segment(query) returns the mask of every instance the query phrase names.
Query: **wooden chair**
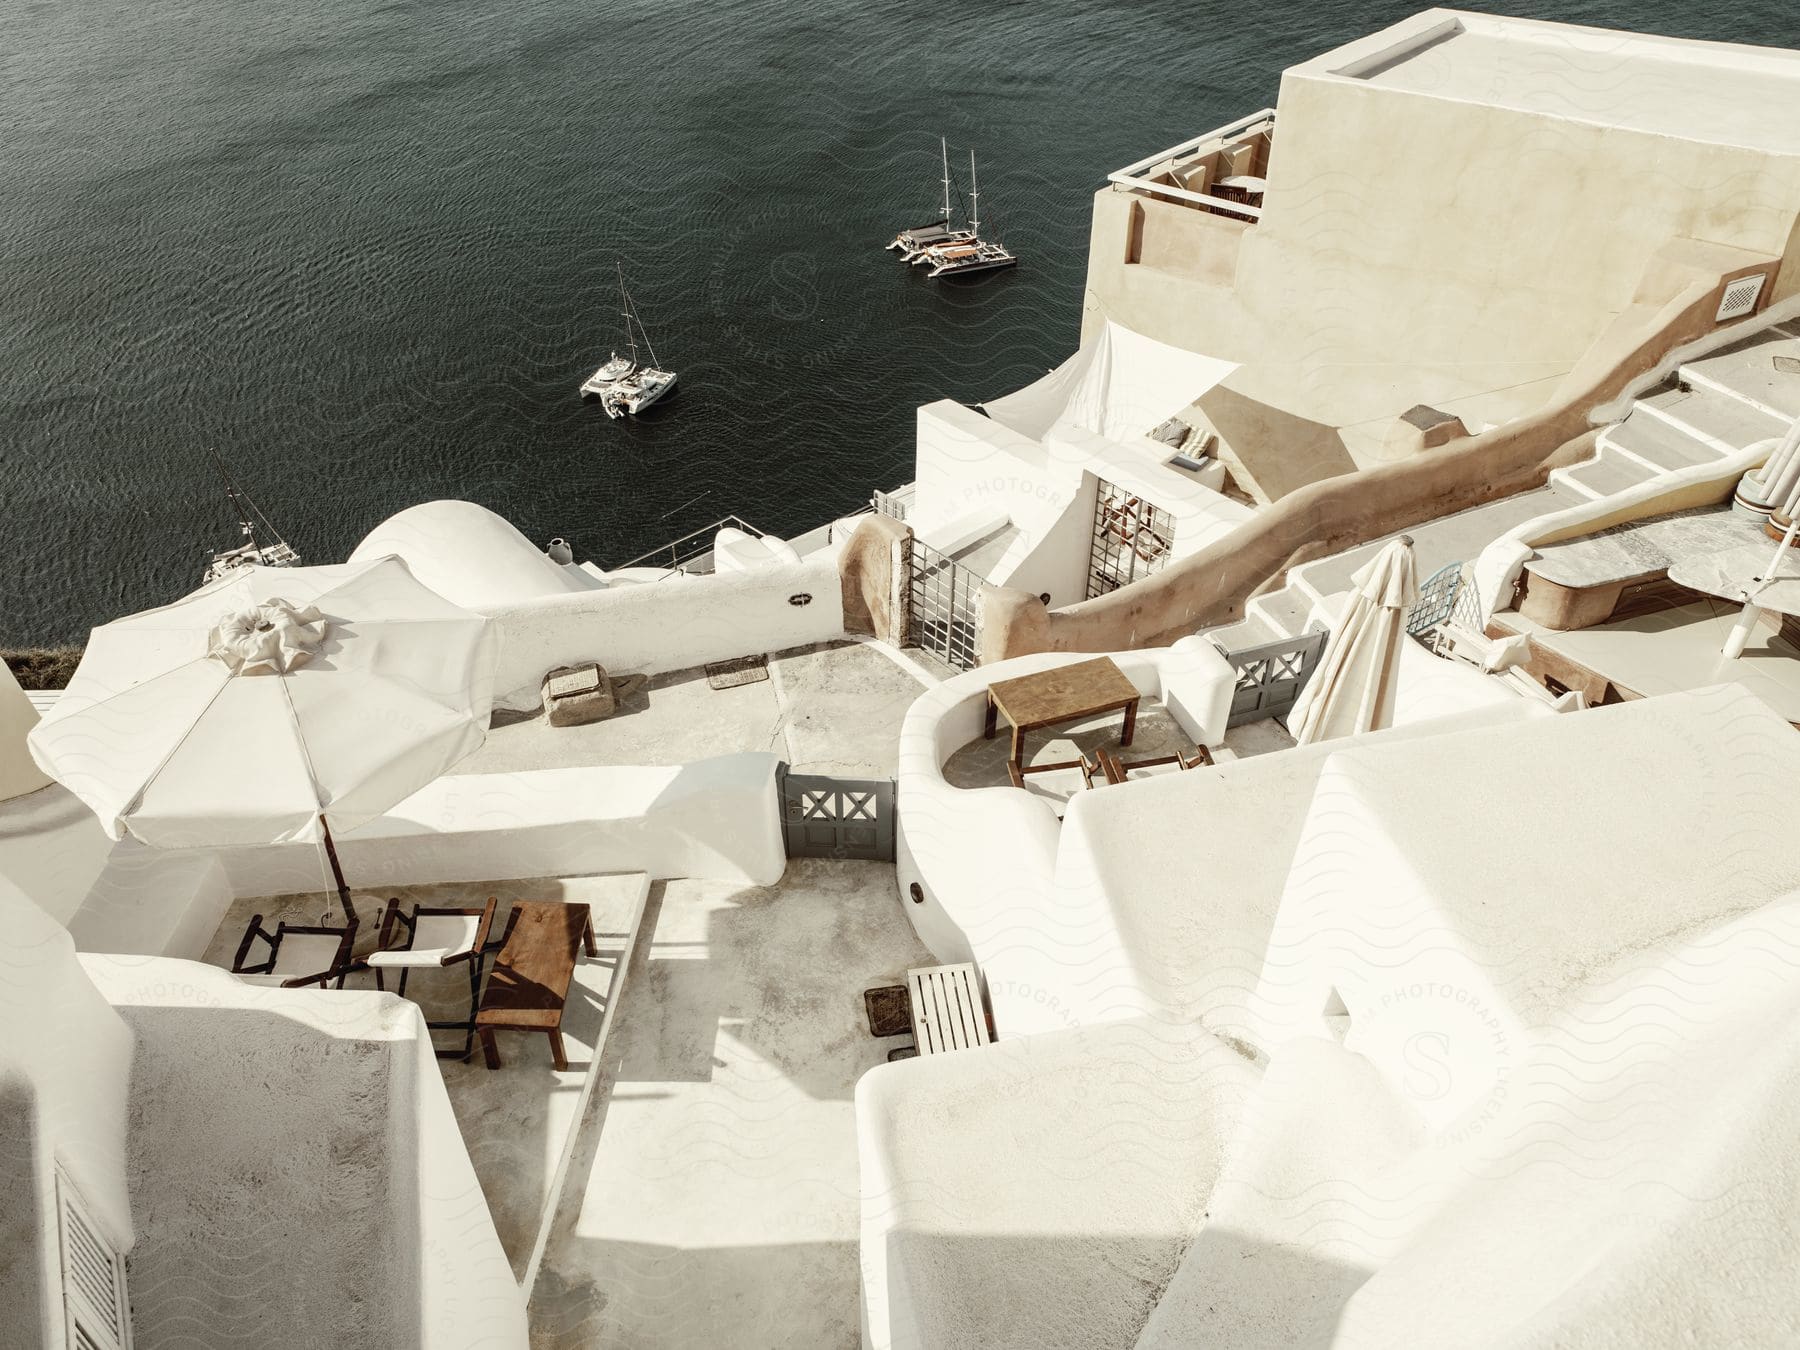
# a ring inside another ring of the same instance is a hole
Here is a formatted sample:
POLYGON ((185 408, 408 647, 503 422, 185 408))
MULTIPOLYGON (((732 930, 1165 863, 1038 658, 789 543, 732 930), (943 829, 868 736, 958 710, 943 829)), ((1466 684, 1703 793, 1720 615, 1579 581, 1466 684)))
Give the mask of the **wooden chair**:
POLYGON ((1021 765, 1012 761, 1008 761, 1008 772, 1014 787, 1025 788, 1024 778, 1029 775, 1074 769, 1081 772, 1085 788, 1093 788, 1096 775, 1102 772, 1103 762, 1090 761, 1083 755, 1075 761, 1021 765))
POLYGON ((289 988, 311 986, 342 988, 345 975, 351 970, 351 951, 358 924, 353 917, 345 926, 301 925, 279 922, 272 933, 263 926, 261 913, 253 915, 234 957, 231 970, 242 982, 289 988), (248 960, 253 942, 259 939, 267 946, 268 956, 253 965, 248 960))
POLYGON ((501 1064, 494 1036, 498 1029, 542 1033, 549 1039, 554 1067, 560 1071, 568 1068, 560 1027, 579 951, 584 947, 589 958, 599 956, 589 908, 585 903, 519 901, 511 912, 475 1022, 487 1068, 496 1070, 501 1064))
POLYGON ((378 989, 385 990, 384 970, 399 969, 398 995, 405 996, 409 972, 421 968, 443 969, 459 963, 468 965, 470 994, 468 1019, 461 1021, 426 1021, 430 1030, 462 1030, 465 1040, 460 1052, 437 1050, 439 1057, 467 1059, 472 1051, 483 967, 488 948, 488 937, 498 900, 491 896, 481 908, 415 906, 408 914, 397 898, 390 898, 384 912, 377 949, 357 963, 357 969, 373 969, 378 989), (405 928, 404 941, 396 946, 393 940, 397 929, 405 928))
POLYGON ((1102 746, 1096 753, 1109 784, 1119 784, 1127 781, 1132 770, 1175 765, 1179 771, 1210 766, 1215 762, 1206 746, 1197 746, 1193 755, 1189 756, 1177 752, 1166 755, 1126 761, 1102 746))

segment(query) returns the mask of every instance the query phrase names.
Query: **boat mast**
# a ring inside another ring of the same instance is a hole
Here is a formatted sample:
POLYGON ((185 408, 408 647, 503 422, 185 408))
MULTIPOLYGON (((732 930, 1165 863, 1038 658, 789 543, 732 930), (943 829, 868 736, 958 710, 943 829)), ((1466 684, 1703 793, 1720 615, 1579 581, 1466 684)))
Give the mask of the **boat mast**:
POLYGON ((947 151, 947 139, 941 136, 940 144, 942 163, 944 195, 943 202, 943 217, 947 228, 951 217, 951 185, 948 172, 947 151))
POLYGON ((978 194, 974 153, 971 147, 970 154, 971 180, 971 198, 970 221, 971 233, 974 238, 979 239, 978 194))
POLYGON ((647 331, 636 311, 634 302, 632 302, 632 319, 636 324, 645 346, 650 355, 650 363, 653 368, 659 367, 660 365, 647 331))
POLYGON ((246 499, 231 477, 224 462, 215 449, 209 448, 208 453, 212 457, 223 484, 231 508, 238 520, 241 534, 252 549, 256 549, 256 526, 251 517, 251 509, 246 509, 246 499))
POLYGON ((625 320, 626 337, 633 365, 638 365, 638 351, 633 326, 634 318, 629 297, 623 278, 622 261, 616 260, 616 266, 621 294, 621 312, 625 320))

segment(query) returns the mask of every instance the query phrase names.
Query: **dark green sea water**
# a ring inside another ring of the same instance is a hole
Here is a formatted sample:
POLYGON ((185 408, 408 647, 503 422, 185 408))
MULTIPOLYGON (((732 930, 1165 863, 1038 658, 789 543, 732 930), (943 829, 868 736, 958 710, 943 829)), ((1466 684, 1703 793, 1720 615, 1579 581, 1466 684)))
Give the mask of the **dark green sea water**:
MULTIPOLYGON (((309 561, 337 561, 386 514, 434 496, 470 497, 508 516, 534 539, 568 535, 582 555, 610 565, 729 511, 779 533, 805 529, 910 476, 913 407, 936 396, 975 400, 1014 389, 1066 355, 1076 342, 1091 199, 1108 170, 1275 101, 1280 69, 1419 9, 1418 3, 965 1, 953 7, 784 0, 454 3, 300 0, 266 8, 236 0, 19 0, 0 8, 0 350, 0 645, 79 638, 95 622, 170 599, 196 585, 206 549, 233 541, 207 448, 216 448, 309 561), (1019 270, 942 286, 879 249, 935 200, 938 134, 981 155, 984 220, 1026 260, 1019 270), (679 393, 642 421, 612 423, 573 391, 616 339, 612 275, 622 256, 661 358, 681 373, 679 393)), ((1509 1, 1504 12, 1691 36, 1800 47, 1800 2, 1509 1)))

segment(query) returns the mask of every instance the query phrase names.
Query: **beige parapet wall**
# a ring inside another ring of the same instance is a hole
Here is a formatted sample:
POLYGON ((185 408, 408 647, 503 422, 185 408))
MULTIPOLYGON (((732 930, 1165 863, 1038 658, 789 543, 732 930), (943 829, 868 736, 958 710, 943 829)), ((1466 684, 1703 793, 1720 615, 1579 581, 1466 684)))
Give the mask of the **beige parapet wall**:
MULTIPOLYGON (((982 592, 979 654, 986 663, 1037 651, 1110 651, 1167 644, 1196 629, 1238 618, 1246 599, 1294 565, 1540 485, 1554 466, 1585 454, 1595 414, 1620 400, 1633 382, 1655 370, 1676 350, 1720 330, 1716 317, 1725 287, 1745 276, 1764 274, 1764 295, 1772 294, 1781 259, 1690 240, 1674 240, 1656 255, 1641 280, 1634 300, 1576 365, 1547 406, 1528 416, 1420 455, 1308 484, 1266 508, 1229 534, 1151 577, 1096 599, 1051 612, 1024 592, 989 586, 982 592)), ((1730 331, 1761 326, 1753 317, 1730 331)))
POLYGON ((899 647, 906 644, 909 623, 910 593, 907 576, 913 532, 904 522, 884 515, 872 515, 862 519, 838 556, 843 626, 847 633, 871 636, 899 647))

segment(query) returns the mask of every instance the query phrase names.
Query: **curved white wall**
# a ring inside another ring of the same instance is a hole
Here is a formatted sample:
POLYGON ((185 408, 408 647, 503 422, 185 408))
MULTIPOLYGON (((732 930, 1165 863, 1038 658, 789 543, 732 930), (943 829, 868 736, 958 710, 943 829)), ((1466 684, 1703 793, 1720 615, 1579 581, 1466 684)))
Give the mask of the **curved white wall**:
MULTIPOLYGON (((982 965, 997 1018, 1011 1035, 1061 1014, 1045 1005, 1054 993, 1054 978, 1020 979, 1012 989, 998 987, 1007 959, 1034 951, 1047 923, 1062 929, 1087 902, 1058 895, 1054 878, 1062 829, 1048 801, 1009 786, 975 789, 954 788, 944 778, 941 767, 957 749, 983 735, 987 688, 992 682, 1093 658, 1081 653, 1038 653, 961 674, 919 697, 903 720, 898 765, 897 875, 904 908, 924 943, 943 961, 975 960, 982 965), (1009 1005, 1016 1016, 1003 1016, 1001 1005, 1009 1005)), ((1236 676, 1229 664, 1205 639, 1189 638, 1172 647, 1113 654, 1113 659, 1144 696, 1159 699, 1196 743, 1212 745, 1222 740, 1236 676)))
POLYGON ((604 583, 579 569, 552 563, 541 547, 530 542, 508 520, 473 502, 441 499, 404 509, 373 528, 350 555, 350 563, 392 554, 403 559, 421 582, 457 605, 481 611, 538 597, 584 592, 602 587, 604 583))

